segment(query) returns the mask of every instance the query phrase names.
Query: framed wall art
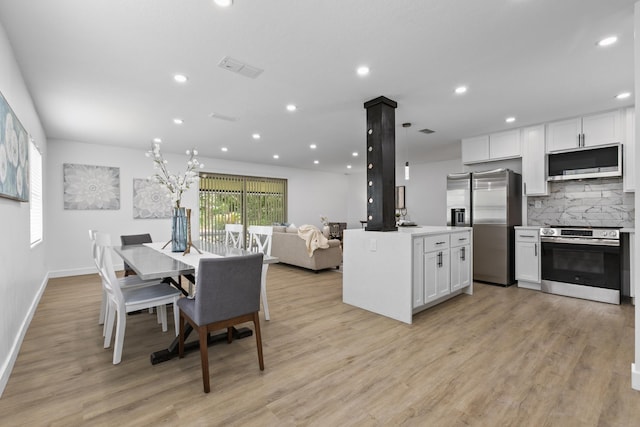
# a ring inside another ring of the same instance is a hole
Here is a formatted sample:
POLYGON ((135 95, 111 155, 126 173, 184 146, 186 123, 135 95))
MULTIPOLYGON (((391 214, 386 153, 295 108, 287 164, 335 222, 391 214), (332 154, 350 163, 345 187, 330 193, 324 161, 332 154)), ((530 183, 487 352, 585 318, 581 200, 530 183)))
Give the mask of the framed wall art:
POLYGON ((118 210, 120 207, 120 170, 116 167, 110 167, 75 164, 63 164, 64 192, 64 210, 118 210))
POLYGON ((173 205, 169 191, 163 186, 153 180, 145 179, 133 179, 133 219, 142 219, 171 218, 173 205))
POLYGON ((28 150, 29 138, 27 133, 2 94, 0 94, 0 197, 4 197, 25 202, 29 200, 29 181, 28 150))

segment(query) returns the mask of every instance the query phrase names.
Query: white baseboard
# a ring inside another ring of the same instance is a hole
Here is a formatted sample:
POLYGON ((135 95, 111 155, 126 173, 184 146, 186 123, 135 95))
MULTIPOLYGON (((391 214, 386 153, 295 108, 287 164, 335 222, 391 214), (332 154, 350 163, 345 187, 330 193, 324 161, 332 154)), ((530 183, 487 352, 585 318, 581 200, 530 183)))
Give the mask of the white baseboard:
POLYGON ((20 327, 20 329, 12 345, 7 358, 0 368, 0 397, 1 397, 7 384, 16 360, 25 335, 45 289, 49 278, 49 274, 46 274, 30 307, 20 327))
MULTIPOLYGON (((48 275, 49 278, 55 278, 75 276, 82 275, 93 274, 97 274, 97 270, 95 266, 91 267, 81 268, 62 270, 50 271, 48 275)), ((124 264, 114 264, 114 268, 117 272, 124 269, 124 264)))

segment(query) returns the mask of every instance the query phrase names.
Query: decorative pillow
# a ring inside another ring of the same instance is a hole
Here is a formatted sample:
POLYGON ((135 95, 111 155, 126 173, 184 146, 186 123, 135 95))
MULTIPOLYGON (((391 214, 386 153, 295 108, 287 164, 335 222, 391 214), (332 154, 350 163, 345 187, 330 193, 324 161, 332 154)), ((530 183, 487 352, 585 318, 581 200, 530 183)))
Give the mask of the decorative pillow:
POLYGON ((286 227, 284 226, 272 226, 273 232, 279 232, 283 233, 286 232, 286 227))
POLYGON ((289 233, 296 233, 298 232, 298 228, 296 227, 294 223, 292 223, 286 228, 286 232, 289 233))

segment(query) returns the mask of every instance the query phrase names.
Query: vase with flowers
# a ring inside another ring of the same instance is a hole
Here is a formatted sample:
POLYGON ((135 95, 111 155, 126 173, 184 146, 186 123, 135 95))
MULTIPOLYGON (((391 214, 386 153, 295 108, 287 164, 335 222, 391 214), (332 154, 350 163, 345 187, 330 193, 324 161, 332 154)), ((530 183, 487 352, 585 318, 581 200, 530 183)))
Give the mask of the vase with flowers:
POLYGON ((171 243, 171 248, 172 252, 183 252, 187 253, 191 244, 189 224, 190 218, 190 209, 186 209, 180 205, 183 193, 190 188, 192 184, 197 183, 199 178, 197 170, 204 167, 196 158, 198 153, 195 149, 185 151, 188 157, 186 169, 183 174, 173 174, 168 171, 167 167, 168 161, 165 160, 161 152, 159 143, 153 143, 151 149, 145 155, 153 159, 156 174, 149 178, 165 187, 168 191, 173 205, 171 243))

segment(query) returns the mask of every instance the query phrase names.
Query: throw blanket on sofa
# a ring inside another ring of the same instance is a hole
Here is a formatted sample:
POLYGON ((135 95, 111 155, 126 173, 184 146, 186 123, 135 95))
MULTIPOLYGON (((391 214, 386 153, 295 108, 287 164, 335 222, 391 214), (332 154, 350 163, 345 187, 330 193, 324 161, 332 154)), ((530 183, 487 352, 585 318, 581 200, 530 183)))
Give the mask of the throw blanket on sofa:
POLYGON ((306 241, 306 246, 309 257, 312 257, 315 250, 319 248, 329 248, 328 240, 316 226, 310 225, 301 225, 298 230, 298 236, 306 241))

